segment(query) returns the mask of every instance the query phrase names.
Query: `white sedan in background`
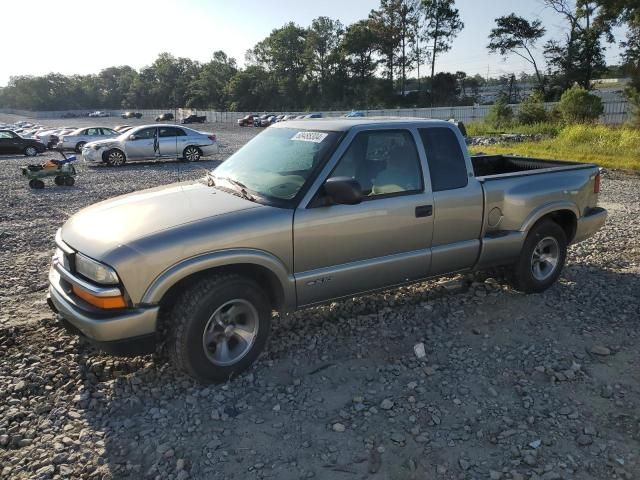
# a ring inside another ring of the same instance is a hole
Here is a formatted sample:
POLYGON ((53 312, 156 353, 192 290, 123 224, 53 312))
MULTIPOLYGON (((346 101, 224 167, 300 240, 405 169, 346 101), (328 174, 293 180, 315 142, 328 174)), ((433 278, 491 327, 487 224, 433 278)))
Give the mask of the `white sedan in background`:
POLYGON ((56 147, 59 149, 68 150, 73 150, 78 153, 80 153, 85 144, 97 140, 117 137, 120 133, 111 128, 95 126, 97 127, 82 127, 69 134, 62 135, 56 147))
POLYGON ((134 127, 116 138, 96 141, 86 144, 82 150, 83 159, 92 162, 103 162, 111 166, 123 166, 127 161, 160 158, 181 158, 186 161, 198 161, 201 157, 217 153, 219 149, 215 134, 196 131, 186 127, 168 124, 134 127))

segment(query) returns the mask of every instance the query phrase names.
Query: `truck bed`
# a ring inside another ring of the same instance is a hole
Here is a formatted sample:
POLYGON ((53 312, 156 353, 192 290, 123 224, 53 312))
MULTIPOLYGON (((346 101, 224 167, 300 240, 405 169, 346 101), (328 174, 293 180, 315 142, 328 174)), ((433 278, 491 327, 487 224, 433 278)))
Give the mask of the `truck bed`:
POLYGON ((514 176, 542 173, 553 171, 570 170, 578 168, 592 168, 593 164, 587 164, 575 162, 555 160, 549 160, 526 157, 503 155, 472 155, 471 158, 475 176, 480 179, 484 178, 489 179, 497 177, 514 176))

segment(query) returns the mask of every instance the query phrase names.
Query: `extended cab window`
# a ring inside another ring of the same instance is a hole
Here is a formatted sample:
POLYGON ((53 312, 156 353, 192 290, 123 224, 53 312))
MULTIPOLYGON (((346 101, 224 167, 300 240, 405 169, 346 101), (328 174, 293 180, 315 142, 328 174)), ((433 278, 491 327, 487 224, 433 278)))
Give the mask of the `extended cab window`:
POLYGON ((419 129, 420 134, 425 150, 431 178, 433 192, 465 187, 468 182, 467 169, 464 156, 457 137, 451 129, 440 127, 419 129))
POLYGON ((381 130, 362 132, 355 136, 352 142, 334 170, 331 176, 335 177, 342 176, 351 177, 358 181, 364 194, 373 197, 383 195, 405 193, 415 193, 423 190, 422 174, 416 146, 411 133, 406 130, 381 130))

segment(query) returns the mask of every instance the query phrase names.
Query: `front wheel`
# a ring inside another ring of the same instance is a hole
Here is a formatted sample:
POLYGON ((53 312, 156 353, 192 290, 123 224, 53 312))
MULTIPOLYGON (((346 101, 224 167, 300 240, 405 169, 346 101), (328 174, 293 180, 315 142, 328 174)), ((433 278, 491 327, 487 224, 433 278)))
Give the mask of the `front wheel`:
POLYGON ((75 148, 75 152, 77 153, 81 153, 83 148, 86 143, 87 142, 78 142, 75 148))
POLYGON ((68 176, 64 178, 64 184, 67 186, 73 186, 75 182, 75 181, 74 177, 70 176, 68 176))
POLYGON ((567 249, 567 238, 563 229, 556 223, 550 220, 543 220, 533 227, 526 238, 518 261, 515 265, 511 282, 516 289, 525 293, 540 293, 550 287, 558 278, 565 262, 567 249))
POLYGON ((25 148, 24 153, 25 156, 36 156, 38 153, 38 151, 36 147, 33 146, 29 146, 25 148))
POLYGON ((202 153, 201 152, 199 148, 194 146, 190 146, 186 147, 183 153, 183 158, 187 161, 191 162, 198 161, 200 158, 202 153))
POLYGON ((268 298, 262 289, 252 280, 235 274, 225 274, 203 279, 188 290, 182 293, 174 305, 170 318, 171 326, 168 345, 170 358, 176 367, 193 377, 204 382, 223 382, 249 368, 258 357, 266 344, 270 330, 271 308, 268 298))
POLYGON ((56 176, 54 179, 54 183, 58 186, 62 186, 65 185, 65 177, 61 176, 56 176))
POLYGON ((110 166, 118 167, 124 165, 126 161, 126 157, 122 151, 114 149, 106 153, 105 158, 106 163, 110 166))

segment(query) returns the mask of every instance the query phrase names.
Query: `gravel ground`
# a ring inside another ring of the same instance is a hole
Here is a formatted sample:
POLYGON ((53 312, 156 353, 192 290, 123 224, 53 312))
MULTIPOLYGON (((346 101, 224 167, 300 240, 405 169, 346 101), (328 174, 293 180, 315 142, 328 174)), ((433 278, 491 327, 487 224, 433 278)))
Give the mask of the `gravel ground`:
MULTIPOLYGON (((205 124, 217 134, 223 148, 218 156, 198 163, 150 162, 117 169, 81 165, 76 187, 54 187, 32 192, 17 172, 25 157, 0 157, 0 247, 0 478, 185 478, 474 479, 640 479, 640 349, 638 340, 640 253, 640 177, 613 172, 604 174, 601 201, 611 214, 607 226, 592 239, 570 248, 568 263, 559 282, 542 295, 522 295, 510 289, 502 279, 481 275, 446 278, 276 318, 269 348, 253 370, 222 386, 200 386, 151 356, 121 359, 103 355, 57 326, 44 301, 47 269, 55 231, 70 214, 93 202, 119 194, 202 175, 255 134, 257 129, 205 124), (414 347, 422 342, 426 355, 418 359, 414 347)), ((100 119, 99 124, 115 124, 114 119, 100 119)))

